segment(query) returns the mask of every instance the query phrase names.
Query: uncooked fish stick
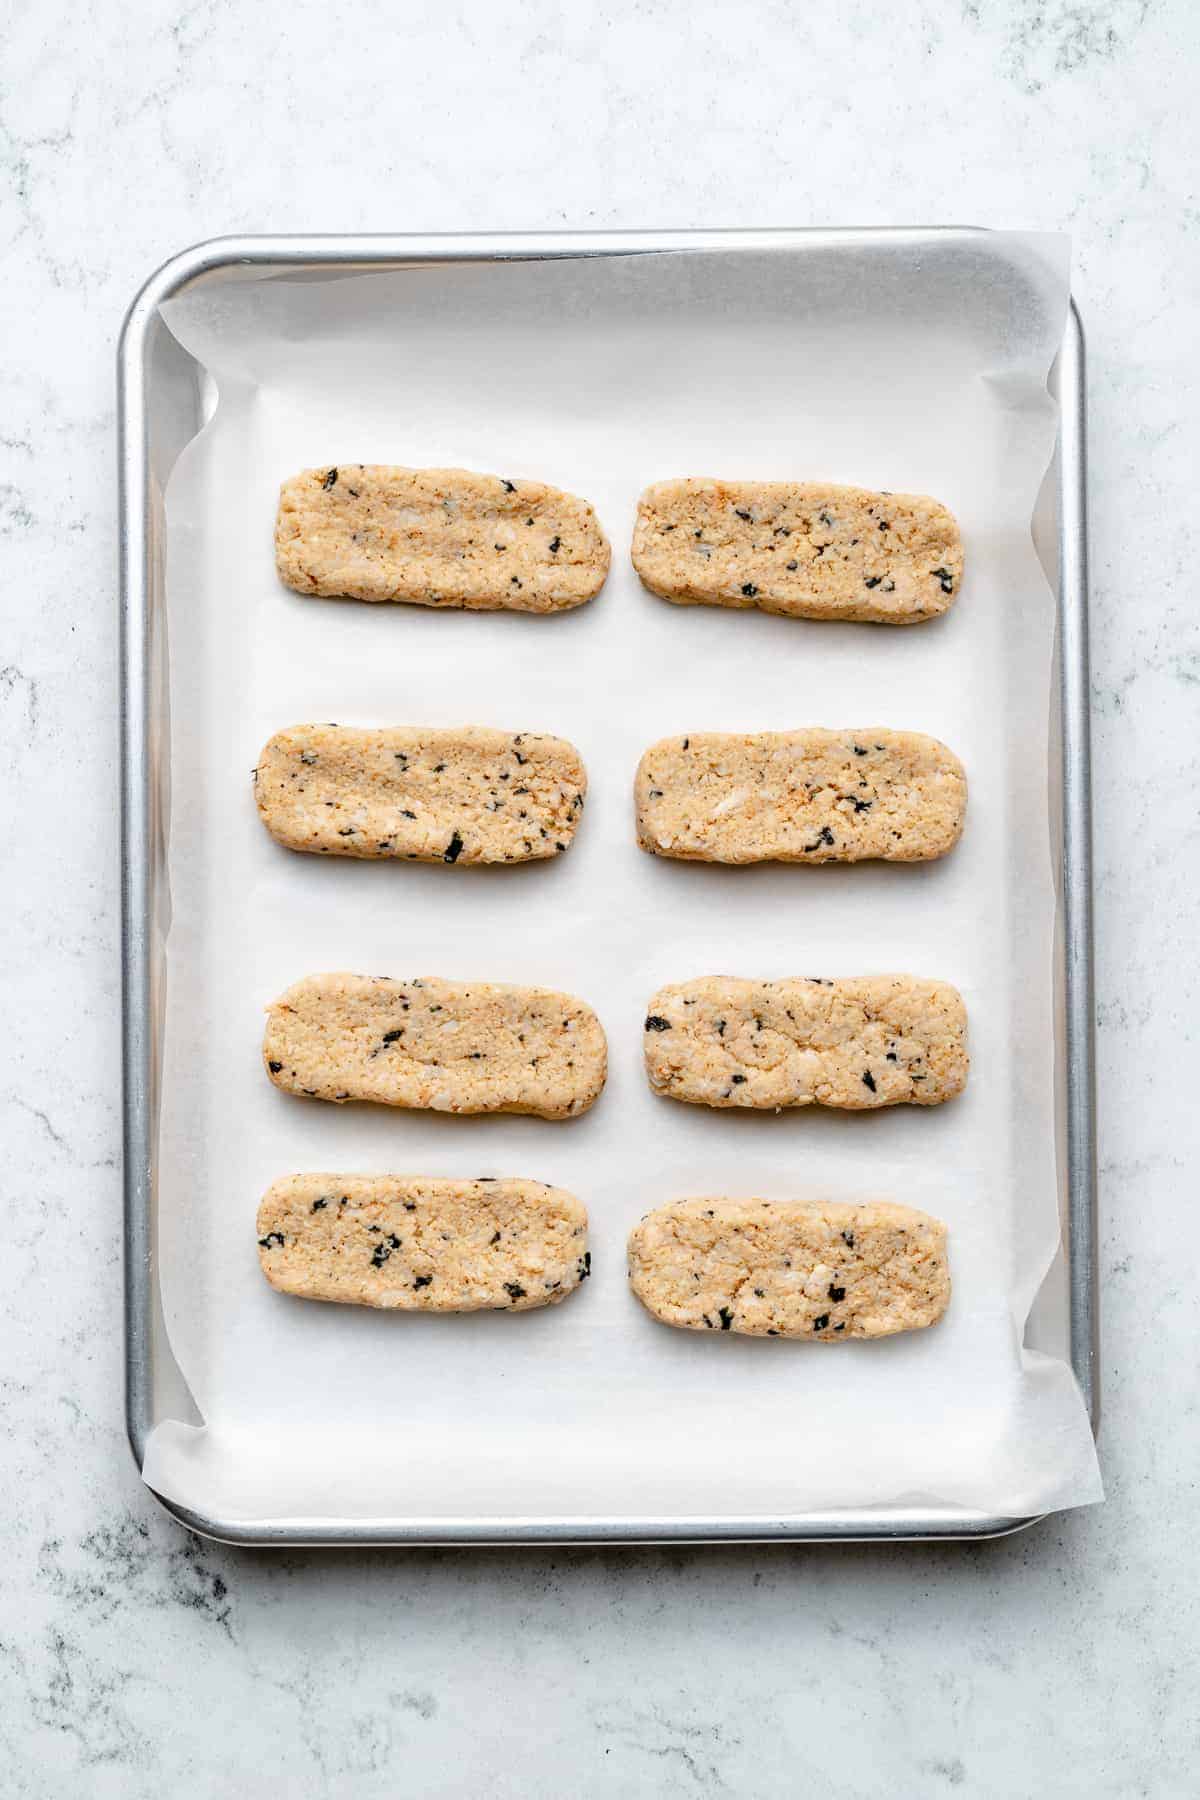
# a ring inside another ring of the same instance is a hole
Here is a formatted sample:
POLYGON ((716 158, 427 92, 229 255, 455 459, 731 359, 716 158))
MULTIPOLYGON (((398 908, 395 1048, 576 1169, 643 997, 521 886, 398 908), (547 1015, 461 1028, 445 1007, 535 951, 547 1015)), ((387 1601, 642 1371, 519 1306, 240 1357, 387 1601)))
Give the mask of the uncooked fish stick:
POLYGON ((949 851, 962 835, 968 786, 961 762, 942 742, 921 733, 872 728, 836 731, 813 727, 791 731, 738 734, 703 732, 660 740, 642 756, 635 782, 638 841, 643 850, 668 858, 742 865, 767 861, 807 863, 934 860, 949 851))
POLYGON ((637 1298, 663 1323, 680 1328, 827 1341, 876 1338, 932 1326, 944 1314, 951 1294, 944 1224, 921 1211, 886 1202, 842 1203, 694 1197, 665 1205, 645 1216, 631 1233, 628 1246, 629 1277, 637 1298))
POLYGON ((425 978, 404 981, 340 972, 307 976, 270 1005, 263 1045, 264 1063, 273 1083, 290 1092, 337 1103, 358 1099, 397 1107, 465 1114, 511 1112, 560 1119, 584 1112, 601 1092, 606 1076, 606 1036, 593 1010, 577 998, 547 989, 425 978))
POLYGON ((255 774, 255 797, 261 819, 275 839, 292 850, 363 859, 399 858, 461 865, 523 862, 556 856, 570 845, 583 809, 587 778, 577 749, 564 739, 528 732, 514 734, 478 727, 451 729, 400 727, 366 729, 309 723, 276 733, 261 752, 255 774))
POLYGON ((953 604, 961 582, 964 554, 958 525, 946 506, 928 497, 824 484, 683 479, 657 483, 641 495, 632 546, 633 565, 647 589, 677 604, 706 604, 817 619, 909 624, 941 614, 953 604))
POLYGON ((644 1055, 648 1080, 658 1093, 685 1102, 717 1108, 776 1109, 815 1105, 860 1112, 898 1104, 937 1105, 958 1095, 967 1080, 966 1011, 960 992, 948 983, 901 974, 836 979, 808 978, 760 981, 721 976, 698 979, 662 988, 651 998, 644 1024, 644 1055))
POLYGON ((572 1194, 536 1181, 517 1179, 458 1180, 398 1175, 295 1174, 272 1183, 257 1210, 257 1237, 262 1272, 274 1288, 299 1297, 403 1311, 463 1312, 489 1308, 518 1312, 561 1302, 590 1274, 586 1209, 572 1194))
POLYGON ((277 569, 285 584, 301 594, 455 608, 549 613, 573 608, 591 599, 603 586, 610 565, 610 548, 590 503, 539 482, 452 469, 414 469, 384 465, 340 464, 306 470, 282 484, 275 536, 277 569))

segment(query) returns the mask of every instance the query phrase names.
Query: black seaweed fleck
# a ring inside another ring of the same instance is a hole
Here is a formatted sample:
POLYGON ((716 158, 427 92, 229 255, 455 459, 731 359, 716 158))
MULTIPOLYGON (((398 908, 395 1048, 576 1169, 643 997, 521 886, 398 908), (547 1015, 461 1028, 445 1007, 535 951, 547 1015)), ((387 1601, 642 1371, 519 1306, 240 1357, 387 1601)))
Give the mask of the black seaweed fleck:
POLYGON ((374 1247, 370 1262, 374 1268, 381 1268, 391 1256, 392 1250, 390 1243, 381 1242, 374 1247))
POLYGON ((671 1024, 669 1020, 659 1015, 650 1015, 646 1018, 643 1029, 647 1031, 660 1032, 671 1029, 671 1024))
POLYGON ((444 862, 451 864, 456 863, 465 845, 460 835, 456 829, 443 856, 444 862))
POLYGON ((949 594, 953 592, 953 578, 949 571, 944 568, 940 567, 929 572, 939 580, 942 592, 949 594))
POLYGON ((755 1289, 754 1293, 756 1297, 765 1297, 765 1291, 760 1289, 755 1289))
POLYGON ((851 1231, 844 1231, 840 1234, 847 1246, 853 1248, 855 1242, 854 1233, 851 1231))
POLYGON ((433 1275, 415 1276, 413 1284, 414 1289, 419 1290, 432 1284, 433 1275))
POLYGON ((881 577, 872 577, 868 578, 864 578, 864 585, 869 589, 873 589, 879 585, 883 578, 881 577))
POLYGON ((515 491, 515 484, 504 478, 502 478, 502 484, 504 491, 511 493, 515 491))
POLYGON ((731 1078, 732 1085, 740 1085, 745 1084, 747 1077, 740 1073, 734 1073, 731 1078))
POLYGON ((889 530, 889 522, 884 521, 880 521, 878 525, 878 530, 885 532, 889 530))
POLYGON ((513 1282, 507 1282, 503 1284, 505 1292, 509 1295, 512 1301, 515 1301, 526 1296, 526 1291, 519 1283, 513 1282))
POLYGON ((733 1315, 730 1309, 724 1306, 719 1309, 718 1316, 721 1323, 721 1328, 724 1332, 730 1330, 733 1322, 733 1315))
POLYGON ((870 809, 873 803, 871 800, 864 800, 855 796, 850 796, 856 815, 870 809))
POLYGON ((756 597, 758 593, 758 587, 753 583, 749 582, 742 585, 741 592, 745 597, 756 597))
POLYGON ((344 828, 339 828, 338 835, 345 837, 356 834, 356 828, 352 826, 344 828))
POLYGON ((328 1204, 327 1198, 323 1197, 314 1201, 311 1210, 313 1212, 325 1209, 328 1204))
POLYGON ((830 1318, 829 1314, 822 1314, 815 1318, 813 1322, 813 1331, 819 1331, 829 1328, 830 1318))
POLYGON ((328 471, 323 481, 323 488, 327 491, 331 489, 336 483, 338 479, 338 468, 332 467, 328 471))
POLYGON ((798 562, 793 560, 788 562, 786 566, 787 571, 791 572, 795 572, 799 566, 798 562))
POLYGON ((718 1035, 723 1036, 725 1032, 727 1023, 726 1019, 722 1019, 716 1022, 716 1028, 718 1035))
POLYGON ((280 1072, 284 1066, 281 1061, 270 1060, 268 1064, 269 1071, 273 1074, 280 1072))
POLYGON ((389 1030, 383 1034, 382 1042, 385 1046, 397 1041, 403 1035, 404 1027, 389 1030))
POLYGON ((843 1332, 845 1329, 845 1322, 838 1322, 833 1328, 835 1332, 843 1332))
POLYGON ((751 514, 749 510, 738 509, 734 509, 737 516, 743 520, 748 522, 751 518, 751 514))
POLYGON ((551 542, 549 546, 550 552, 553 554, 557 552, 561 546, 561 539, 557 535, 551 542))
POLYGON ((872 1092, 876 1092, 876 1084, 872 1074, 869 1070, 863 1073, 862 1080, 864 1085, 872 1092))
POLYGON ((285 1246, 285 1235, 278 1231, 272 1231, 258 1241, 260 1247, 269 1248, 273 1245, 285 1246))
POLYGON ((832 831, 827 825, 820 830, 816 839, 813 843, 804 847, 806 852, 812 852, 824 846, 834 847, 835 841, 832 831))
POLYGON ((829 1299, 837 1303, 845 1299, 846 1289, 842 1286, 831 1284, 828 1290, 829 1299))
POLYGON ((867 756, 868 750, 864 747, 856 744, 852 747, 856 756, 867 756))
POLYGON ((591 1273, 591 1252, 587 1251, 577 1265, 578 1277, 580 1281, 590 1278, 591 1273))
POLYGON ((892 1063, 897 1063, 898 1061, 897 1053, 889 1051, 886 1055, 886 1060, 892 1063))

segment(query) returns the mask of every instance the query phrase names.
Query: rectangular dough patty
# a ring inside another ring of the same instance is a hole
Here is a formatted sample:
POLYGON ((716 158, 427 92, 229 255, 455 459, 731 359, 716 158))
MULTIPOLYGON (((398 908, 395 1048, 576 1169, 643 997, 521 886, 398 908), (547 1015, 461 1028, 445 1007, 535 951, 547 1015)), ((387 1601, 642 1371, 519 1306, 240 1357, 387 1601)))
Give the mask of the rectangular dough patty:
POLYGON ((697 1198, 667 1204, 646 1215, 632 1231, 628 1245, 629 1278, 637 1298, 661 1322, 681 1328, 832 1341, 880 1337, 931 1326, 945 1313, 950 1294, 945 1225, 923 1212, 887 1202, 846 1203, 697 1198))
POLYGON ((638 842, 649 853, 675 859, 741 864, 771 861, 811 863, 933 860, 947 853, 962 835, 968 786, 961 762, 943 743, 922 733, 882 729, 834 730, 811 727, 789 731, 734 734, 703 732, 660 740, 642 755, 635 782, 638 842))
POLYGON ((273 1182, 260 1203, 257 1218, 258 1253, 265 1278, 278 1290, 301 1297, 396 1310, 455 1313, 488 1308, 521 1311, 561 1302, 590 1272, 586 1209, 571 1193, 529 1179, 459 1180, 394 1175, 294 1174, 273 1182))
POLYGON ((298 982, 269 1007, 262 1056, 272 1082, 287 1091, 337 1103, 352 1100, 462 1114, 512 1112, 559 1119, 582 1113, 593 1103, 605 1083, 607 1054, 605 1034, 593 1010, 577 998, 547 989, 425 978, 406 981, 337 972, 313 975, 298 982))
POLYGON ((944 613, 953 603, 962 578, 963 552, 958 524, 945 506, 926 496, 881 492, 831 484, 680 479, 656 483, 641 494, 631 556, 642 583, 652 592, 677 604, 707 604, 808 618, 908 624, 944 613))
POLYGON ((836 979, 808 978, 762 981, 717 976, 662 987, 650 1001, 644 1024, 645 1069, 652 1088, 671 1099, 717 1108, 780 1109, 814 1104, 844 1110, 868 1110, 898 1104, 937 1105, 959 1094, 967 1079, 966 1010, 960 993, 948 983, 900 974, 836 979))
POLYGON ((455 469, 413 469, 384 465, 342 464, 302 471, 282 485, 275 536, 277 570, 284 584, 302 594, 458 608, 548 613, 575 607, 593 598, 603 585, 610 565, 610 548, 590 503, 544 484, 455 469))
POLYGON ((530 861, 556 856, 570 845, 585 801, 586 775, 577 749, 564 739, 533 733, 512 734, 480 727, 441 729, 410 727, 369 728, 308 724, 277 732, 262 750, 255 773, 255 798, 262 821, 276 841, 293 850, 363 859, 398 858, 463 865, 530 861))

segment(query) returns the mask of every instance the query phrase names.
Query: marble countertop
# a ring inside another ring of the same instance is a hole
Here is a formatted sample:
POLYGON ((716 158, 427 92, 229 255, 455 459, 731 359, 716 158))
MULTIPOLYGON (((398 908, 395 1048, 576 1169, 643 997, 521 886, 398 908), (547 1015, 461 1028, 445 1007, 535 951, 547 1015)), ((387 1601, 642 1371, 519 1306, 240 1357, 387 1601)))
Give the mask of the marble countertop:
POLYGON ((1199 1005, 1194 895, 1200 882, 1200 620, 1192 587, 1198 377, 1192 352, 1200 274, 1195 86, 1200 28, 1191 0, 979 0, 726 7, 532 0, 516 9, 253 0, 78 9, 50 0, 8 13, 0 31, 0 571, 0 736, 8 772, 0 796, 7 856, 0 984, 8 1025, 0 1058, 8 1248, 0 1262, 0 1784, 7 1796, 354 1796, 766 1795, 1183 1796, 1196 1792, 1200 1556, 1194 1184, 1200 1113, 1187 1096, 1199 1005), (148 271, 179 247, 224 232, 941 222, 1068 228, 1091 357, 1094 703, 1106 1505, 977 1547, 253 1555, 192 1539, 161 1512, 137 1479, 124 1438, 121 1401, 113 345, 127 301, 148 271))

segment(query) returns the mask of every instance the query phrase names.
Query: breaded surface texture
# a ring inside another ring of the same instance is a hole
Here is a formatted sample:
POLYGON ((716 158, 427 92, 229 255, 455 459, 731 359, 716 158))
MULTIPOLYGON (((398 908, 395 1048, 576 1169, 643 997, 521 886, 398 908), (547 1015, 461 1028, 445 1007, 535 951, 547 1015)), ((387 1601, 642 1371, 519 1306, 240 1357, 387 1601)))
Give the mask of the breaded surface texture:
POLYGON ((703 732, 660 740, 643 754, 634 780, 638 842, 646 852, 675 859, 741 864, 769 861, 819 863, 871 860, 916 861, 938 859, 958 842, 965 819, 967 784, 961 761, 943 744, 925 734, 872 727, 838 730, 810 727, 790 731, 735 734, 703 732))
POLYGON ((255 774, 255 798, 261 820, 276 840, 292 850, 363 859, 403 859, 459 865, 525 862, 553 857, 568 848, 582 813, 587 783, 579 752, 567 740, 530 732, 510 733, 479 727, 448 729, 409 727, 358 728, 307 723, 276 733, 260 753, 255 774))
POLYGON ((951 1294, 944 1224, 921 1211, 881 1201, 856 1204, 697 1197, 666 1204, 644 1217, 629 1236, 628 1253, 630 1281, 639 1300, 663 1323, 680 1328, 831 1342, 882 1337, 933 1325, 944 1314, 951 1294))
POLYGON ((352 1100, 462 1114, 512 1112, 558 1119, 584 1112, 598 1096, 606 1076, 606 1039, 596 1013, 579 999, 552 990, 427 977, 404 981, 337 972, 313 975, 298 982, 269 1007, 263 1046, 263 1062, 273 1083, 287 1091, 337 1103, 352 1100))
POLYGON ((256 1223, 260 1263, 267 1280, 278 1290, 301 1297, 403 1311, 462 1312, 490 1308, 518 1312, 559 1303, 590 1273, 586 1209, 570 1192, 527 1179, 460 1180, 398 1175, 295 1174, 274 1182, 260 1202, 256 1223))
POLYGON ((640 498, 631 556, 643 585, 676 604, 706 604, 817 619, 911 624, 945 612, 954 602, 962 577, 963 551, 958 525, 944 504, 921 495, 887 493, 831 484, 683 479, 655 483, 640 498))
POLYGON ((468 609, 548 613, 570 609, 591 600, 604 584, 610 563, 610 548, 590 503, 540 482, 453 469, 414 469, 384 465, 341 464, 305 470, 282 485, 275 536, 277 570, 284 583, 301 594, 468 609))
POLYGON ((716 1108, 775 1109, 814 1105, 861 1112, 898 1104, 937 1105, 959 1094, 967 1080, 966 1010, 960 993, 948 983, 900 974, 836 979, 805 978, 770 981, 709 977, 664 987, 651 998, 644 1023, 644 1055, 648 1079, 657 1092, 677 1100, 716 1108))

